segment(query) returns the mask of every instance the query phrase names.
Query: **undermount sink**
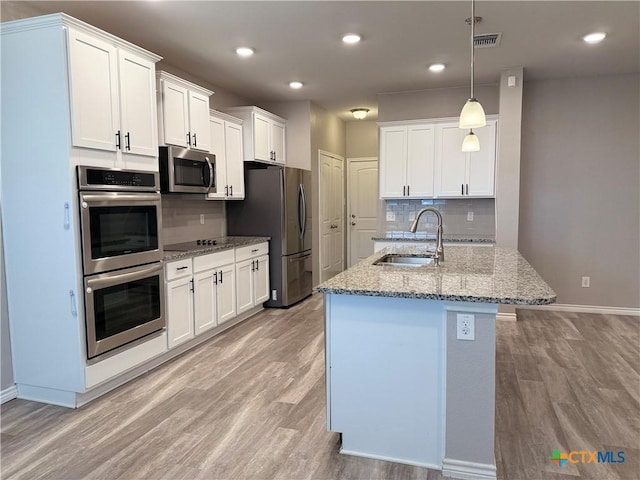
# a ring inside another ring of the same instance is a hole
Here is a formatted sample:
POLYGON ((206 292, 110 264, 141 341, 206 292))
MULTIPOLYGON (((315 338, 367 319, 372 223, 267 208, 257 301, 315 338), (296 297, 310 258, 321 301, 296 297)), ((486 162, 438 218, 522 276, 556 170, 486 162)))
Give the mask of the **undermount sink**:
POLYGON ((392 254, 387 254, 375 262, 374 265, 383 266, 406 267, 418 267, 435 263, 435 255, 414 255, 392 254))

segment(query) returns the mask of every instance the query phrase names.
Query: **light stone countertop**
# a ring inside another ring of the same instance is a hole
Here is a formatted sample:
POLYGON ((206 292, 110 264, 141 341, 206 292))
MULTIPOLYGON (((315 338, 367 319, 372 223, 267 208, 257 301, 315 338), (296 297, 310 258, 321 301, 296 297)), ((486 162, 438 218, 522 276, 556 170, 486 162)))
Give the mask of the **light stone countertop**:
POLYGON ((270 241, 269 237, 234 236, 233 236, 216 238, 217 244, 209 246, 196 246, 192 249, 187 251, 179 250, 171 250, 171 245, 165 246, 163 259, 165 262, 197 256, 226 250, 270 241))
POLYGON ((445 259, 440 266, 430 265, 410 267, 377 266, 372 264, 388 253, 416 255, 432 252, 433 248, 418 244, 410 247, 389 246, 376 253, 320 285, 317 290, 324 293, 371 296, 393 297, 483 303, 533 305, 549 304, 556 302, 556 294, 521 255, 517 250, 493 246, 464 246, 450 245, 444 248, 445 259))
MULTIPOLYGON (((386 232, 378 232, 372 238, 372 240, 382 242, 436 242, 436 235, 432 233, 422 232, 413 233, 405 231, 390 231, 386 232)), ((448 243, 476 243, 495 244, 495 239, 493 235, 471 234, 451 234, 445 233, 443 236, 443 242, 448 243)))

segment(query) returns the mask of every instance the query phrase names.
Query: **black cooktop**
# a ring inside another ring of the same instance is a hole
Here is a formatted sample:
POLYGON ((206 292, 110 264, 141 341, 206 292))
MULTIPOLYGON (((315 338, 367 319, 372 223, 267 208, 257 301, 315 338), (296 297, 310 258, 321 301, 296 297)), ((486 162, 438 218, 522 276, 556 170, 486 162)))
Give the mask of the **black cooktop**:
POLYGON ((213 246, 218 244, 218 240, 214 239, 199 239, 199 240, 168 245, 164 246, 164 251, 188 251, 200 248, 206 247, 213 246))

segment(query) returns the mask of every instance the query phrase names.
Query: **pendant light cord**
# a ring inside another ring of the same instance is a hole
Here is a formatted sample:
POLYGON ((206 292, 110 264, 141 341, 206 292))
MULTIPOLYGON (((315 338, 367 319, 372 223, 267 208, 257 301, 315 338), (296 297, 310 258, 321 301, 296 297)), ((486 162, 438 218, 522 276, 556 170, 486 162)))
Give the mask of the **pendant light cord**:
POLYGON ((471 42, 470 40, 471 48, 471 98, 474 98, 474 48, 475 26, 475 1, 473 0, 471 1, 472 5, 471 26, 471 42))

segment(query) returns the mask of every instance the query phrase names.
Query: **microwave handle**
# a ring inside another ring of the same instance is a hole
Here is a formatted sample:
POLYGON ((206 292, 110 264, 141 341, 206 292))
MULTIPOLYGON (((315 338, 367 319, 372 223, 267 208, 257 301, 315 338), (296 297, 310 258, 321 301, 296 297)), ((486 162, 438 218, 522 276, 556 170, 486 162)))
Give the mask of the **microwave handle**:
POLYGON ((214 170, 212 165, 208 157, 205 157, 206 162, 208 166, 210 175, 209 176, 208 192, 212 187, 214 179, 214 170))

